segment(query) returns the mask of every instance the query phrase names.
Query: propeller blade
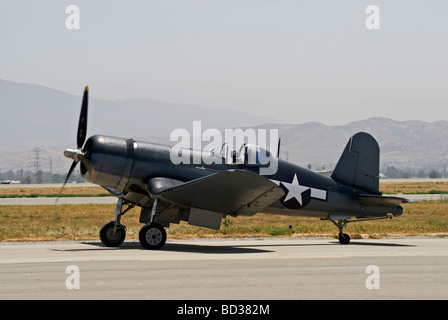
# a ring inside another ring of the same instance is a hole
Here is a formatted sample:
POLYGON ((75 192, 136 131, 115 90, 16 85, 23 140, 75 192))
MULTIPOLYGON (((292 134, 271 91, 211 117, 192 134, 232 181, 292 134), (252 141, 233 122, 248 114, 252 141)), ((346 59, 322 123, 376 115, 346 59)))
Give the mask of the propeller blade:
POLYGON ((64 188, 66 184, 74 170, 78 162, 74 160, 71 166, 64 182, 56 199, 56 203, 57 205, 60 195, 61 195, 64 188))
POLYGON ((81 109, 78 126, 77 137, 77 150, 68 149, 63 152, 65 156, 74 160, 72 163, 65 180, 56 199, 56 204, 57 204, 60 196, 66 184, 74 170, 76 166, 79 161, 83 161, 85 154, 81 151, 84 143, 86 139, 87 127, 88 103, 88 86, 86 86, 84 92, 82 102, 81 109))
POLYGON ((87 130, 87 126, 88 104, 88 86, 86 86, 84 92, 81 109, 78 127, 77 136, 77 149, 81 149, 86 139, 87 130))
POLYGON ((277 157, 278 158, 279 158, 280 152, 281 138, 279 138, 278 142, 277 157))

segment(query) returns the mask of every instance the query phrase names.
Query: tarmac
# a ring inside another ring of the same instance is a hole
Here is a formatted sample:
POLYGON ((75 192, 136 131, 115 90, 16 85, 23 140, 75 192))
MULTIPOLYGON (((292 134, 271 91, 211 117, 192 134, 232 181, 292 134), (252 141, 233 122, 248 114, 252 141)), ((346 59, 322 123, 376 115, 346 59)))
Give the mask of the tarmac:
POLYGON ((406 237, 391 239, 366 239, 354 240, 348 245, 340 245, 337 240, 329 239, 268 238, 256 239, 221 239, 205 240, 201 239, 169 240, 161 250, 153 251, 143 249, 137 241, 127 241, 119 248, 106 248, 98 241, 40 242, 0 242, 0 299, 134 299, 167 300, 175 299, 202 300, 216 299, 287 300, 318 299, 332 300, 421 299, 448 299, 448 238, 406 237))

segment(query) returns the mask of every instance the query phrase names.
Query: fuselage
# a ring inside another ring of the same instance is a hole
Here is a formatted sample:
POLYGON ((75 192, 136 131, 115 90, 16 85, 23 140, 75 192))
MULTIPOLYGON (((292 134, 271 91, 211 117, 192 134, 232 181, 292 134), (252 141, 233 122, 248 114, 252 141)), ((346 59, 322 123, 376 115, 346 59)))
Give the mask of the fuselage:
MULTIPOLYGON (((89 138, 84 147, 85 158, 81 165, 81 173, 85 180, 101 186, 114 189, 118 193, 135 193, 148 196, 147 183, 151 178, 162 177, 185 182, 197 179, 221 171, 235 169, 247 170, 259 174, 262 166, 245 162, 226 163, 225 158, 220 155, 212 155, 213 163, 197 162, 197 159, 203 159, 205 154, 210 159, 210 151, 184 149, 177 152, 185 152, 191 161, 184 161, 188 163, 173 164, 170 154, 174 150, 169 146, 121 138, 97 135, 89 138)), ((359 203, 357 196, 366 192, 328 177, 280 159, 275 174, 264 176, 284 189, 285 195, 263 210, 263 213, 326 218, 332 215, 367 216, 384 216, 384 206, 366 206, 359 203)))

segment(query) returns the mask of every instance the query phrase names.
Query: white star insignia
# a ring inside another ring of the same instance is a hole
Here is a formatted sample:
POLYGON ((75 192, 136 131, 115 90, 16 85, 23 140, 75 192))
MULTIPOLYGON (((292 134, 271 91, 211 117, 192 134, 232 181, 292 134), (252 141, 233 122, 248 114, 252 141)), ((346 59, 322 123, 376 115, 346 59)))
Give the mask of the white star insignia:
POLYGON ((295 198, 299 203, 302 207, 302 193, 310 189, 310 187, 302 186, 299 184, 296 173, 294 176, 292 183, 289 183, 281 181, 282 184, 288 189, 288 193, 283 201, 284 202, 285 202, 293 198, 295 198))

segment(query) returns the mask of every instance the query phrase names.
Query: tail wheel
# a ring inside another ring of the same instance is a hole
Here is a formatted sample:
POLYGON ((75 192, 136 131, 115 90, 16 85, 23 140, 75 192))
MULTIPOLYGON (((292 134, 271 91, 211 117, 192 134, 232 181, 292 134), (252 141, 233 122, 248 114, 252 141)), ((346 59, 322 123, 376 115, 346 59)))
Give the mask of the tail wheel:
POLYGON ((350 240, 350 236, 348 234, 344 233, 341 232, 339 235, 339 240, 340 244, 349 244, 350 240))
POLYGON ((153 222, 142 227, 139 234, 139 240, 142 246, 146 249, 155 250, 159 249, 163 247, 166 241, 167 236, 164 227, 157 223, 153 222))
POLYGON ((107 223, 101 228, 100 233, 100 237, 101 241, 105 246, 110 247, 117 247, 121 245, 124 241, 126 236, 126 230, 124 226, 122 225, 117 225, 115 228, 115 223, 116 222, 112 221, 107 223))

